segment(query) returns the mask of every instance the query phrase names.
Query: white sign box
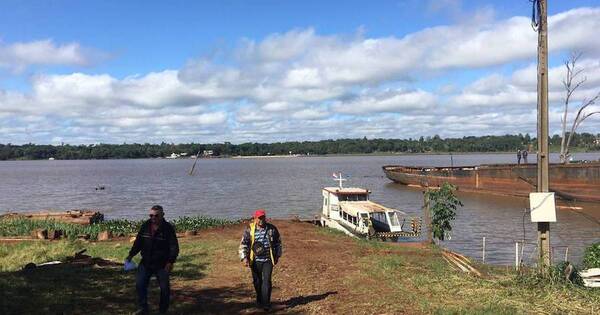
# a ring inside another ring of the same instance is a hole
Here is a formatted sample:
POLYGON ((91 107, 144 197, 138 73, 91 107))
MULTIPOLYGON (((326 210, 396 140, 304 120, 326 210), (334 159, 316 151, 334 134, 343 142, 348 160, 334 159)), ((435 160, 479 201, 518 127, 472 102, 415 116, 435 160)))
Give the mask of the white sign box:
POLYGON ((555 199, 554 192, 549 192, 547 193, 530 193, 529 198, 530 201, 531 219, 532 222, 556 222, 556 214, 555 199))

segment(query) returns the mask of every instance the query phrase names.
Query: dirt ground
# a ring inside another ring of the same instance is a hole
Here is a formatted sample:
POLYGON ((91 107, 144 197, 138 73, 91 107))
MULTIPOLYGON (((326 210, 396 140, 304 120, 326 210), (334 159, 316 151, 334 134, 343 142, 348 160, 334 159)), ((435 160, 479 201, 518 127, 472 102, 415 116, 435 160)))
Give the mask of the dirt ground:
MULTIPOLYGON (((359 246, 356 241, 346 236, 334 234, 316 227, 309 223, 286 221, 274 221, 282 236, 283 248, 283 256, 273 271, 272 313, 287 314, 330 314, 371 313, 369 294, 384 294, 385 288, 360 272, 358 265, 361 258, 369 248, 359 246)), ((254 307, 254 293, 250 271, 230 251, 239 244, 244 225, 213 229, 202 232, 197 238, 208 240, 220 240, 227 244, 215 257, 207 276, 195 283, 175 284, 174 289, 175 304, 179 300, 187 304, 195 298, 198 313, 230 314, 245 314, 264 313, 254 307)), ((415 246, 415 244, 406 244, 405 246, 415 246)))

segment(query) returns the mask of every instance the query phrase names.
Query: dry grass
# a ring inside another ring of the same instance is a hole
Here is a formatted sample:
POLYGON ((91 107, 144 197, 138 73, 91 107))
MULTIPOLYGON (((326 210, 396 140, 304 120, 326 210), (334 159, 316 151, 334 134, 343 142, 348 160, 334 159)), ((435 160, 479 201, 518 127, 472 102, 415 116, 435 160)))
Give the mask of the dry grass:
MULTIPOLYGON (((395 244, 357 240, 303 223, 275 222, 280 228, 284 243, 284 256, 274 272, 274 299, 278 308, 276 313, 289 314, 370 314, 374 313, 403 314, 591 314, 600 308, 600 290, 587 289, 559 282, 552 282, 532 277, 519 277, 503 268, 479 267, 487 275, 482 279, 453 271, 442 258, 439 249, 418 244, 395 244)), ((17 271, 27 262, 40 262, 61 259, 83 248, 87 249, 89 255, 122 262, 130 247, 129 241, 92 242, 52 241, 0 245, 0 314, 47 313, 61 313, 69 314, 92 313, 120 314, 132 312, 135 308, 134 275, 117 268, 75 268, 67 266, 29 272, 17 271)), ((173 274, 172 281, 174 300, 171 314, 254 314, 253 294, 248 270, 242 267, 236 255, 237 247, 243 225, 205 230, 198 237, 180 239, 181 254, 173 274)), ((157 289, 151 289, 151 303, 156 303, 157 289)))

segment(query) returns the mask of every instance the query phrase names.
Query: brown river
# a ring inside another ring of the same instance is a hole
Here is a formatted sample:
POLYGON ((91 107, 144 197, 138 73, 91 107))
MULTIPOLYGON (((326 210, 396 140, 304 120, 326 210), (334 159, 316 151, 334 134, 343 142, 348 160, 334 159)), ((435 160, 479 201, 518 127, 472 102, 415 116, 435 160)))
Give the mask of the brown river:
MULTIPOLYGON (((309 219, 318 213, 322 202, 320 191, 323 186, 336 186, 332 178, 332 172, 341 172, 350 177, 346 185, 367 188, 373 191, 371 199, 392 208, 397 208, 414 215, 422 215, 423 196, 421 190, 393 183, 384 176, 380 166, 388 164, 435 166, 450 165, 450 155, 399 155, 395 156, 347 156, 252 159, 199 159, 194 176, 186 175, 194 161, 181 159, 46 161, 0 161, 0 213, 8 211, 34 211, 46 209, 98 209, 109 218, 145 218, 147 208, 154 204, 160 204, 165 207, 167 218, 199 214, 218 217, 239 218, 250 216, 253 209, 264 208, 270 217, 287 218, 298 215, 309 219), (102 185, 105 189, 97 190, 102 185)), ((463 193, 458 193, 464 205, 458 212, 450 238, 441 245, 466 254, 477 260, 482 260, 482 238, 486 237, 486 262, 506 265, 515 263, 515 242, 525 240, 523 259, 526 264, 535 261, 536 226, 529 222, 527 199, 463 193)), ((577 211, 561 209, 557 210, 557 222, 551 224, 551 242, 554 262, 563 261, 568 246, 568 260, 579 263, 585 246, 600 241, 600 205, 584 204, 582 210, 577 211)), ((514 154, 456 154, 452 156, 453 165, 469 165, 515 162, 514 154)), ((600 153, 577 154, 576 159, 598 160, 600 153)), ((535 161, 535 155, 531 154, 528 161, 535 161)))

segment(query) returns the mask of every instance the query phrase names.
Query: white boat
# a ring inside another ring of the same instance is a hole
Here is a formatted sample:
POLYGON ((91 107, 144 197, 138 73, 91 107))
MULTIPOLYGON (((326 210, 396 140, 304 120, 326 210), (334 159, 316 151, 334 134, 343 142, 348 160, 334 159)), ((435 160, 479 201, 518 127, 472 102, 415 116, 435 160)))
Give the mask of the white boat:
POLYGON ((165 157, 168 159, 176 159, 180 157, 180 155, 175 153, 170 154, 172 155, 165 157))
POLYGON ((420 236, 421 224, 421 219, 417 217, 410 217, 404 212, 399 210, 386 207, 368 199, 371 192, 367 189, 352 187, 348 188, 344 188, 341 183, 346 180, 340 175, 334 174, 334 176, 339 183, 339 187, 326 187, 322 190, 323 202, 322 213, 320 217, 320 224, 323 226, 333 228, 341 231, 349 235, 358 237, 386 239, 396 239, 400 237, 416 237, 420 236))

